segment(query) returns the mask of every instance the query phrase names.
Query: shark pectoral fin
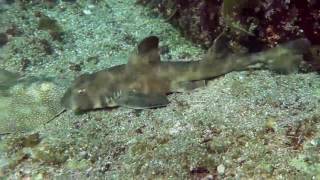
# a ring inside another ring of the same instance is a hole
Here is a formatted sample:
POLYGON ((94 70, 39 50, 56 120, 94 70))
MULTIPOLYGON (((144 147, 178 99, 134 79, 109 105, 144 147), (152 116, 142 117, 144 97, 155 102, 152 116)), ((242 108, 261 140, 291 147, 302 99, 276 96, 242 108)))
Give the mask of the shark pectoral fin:
POLYGON ((169 101, 166 96, 167 95, 161 94, 157 94, 155 93, 151 94, 147 94, 135 92, 129 92, 121 95, 116 101, 116 102, 119 106, 128 107, 126 108, 141 109, 154 108, 166 106, 168 103, 169 105, 169 101))
POLYGON ((183 92, 192 90, 197 88, 206 86, 206 81, 204 80, 199 80, 197 81, 188 81, 178 82, 171 85, 171 92, 183 92))

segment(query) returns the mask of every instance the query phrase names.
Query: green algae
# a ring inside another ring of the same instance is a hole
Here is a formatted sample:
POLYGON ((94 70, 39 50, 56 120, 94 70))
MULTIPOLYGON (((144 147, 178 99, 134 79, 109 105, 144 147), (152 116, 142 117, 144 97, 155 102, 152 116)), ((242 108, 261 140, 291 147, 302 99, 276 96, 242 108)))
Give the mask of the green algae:
POLYGON ((177 137, 169 141, 167 139, 163 142, 160 137, 160 143, 158 143, 159 139, 157 137, 153 140, 145 142, 141 141, 136 142, 129 150, 131 154, 131 159, 125 160, 126 164, 134 164, 134 166, 130 166, 125 170, 133 174, 137 177, 150 179, 158 177, 166 178, 171 177, 171 178, 178 177, 187 177, 192 169, 199 167, 205 167, 209 169, 214 169, 218 164, 219 158, 214 156, 207 152, 206 148, 196 145, 195 141, 191 139, 189 135, 182 137, 177 137), (191 141, 182 142, 179 138, 186 138, 191 141))
POLYGON ((14 73, 6 70, 4 69, 0 69, 0 91, 1 91, 5 90, 9 88, 18 82, 18 80, 20 77, 21 76, 17 73, 14 73))
MULTIPOLYGON (((303 143, 299 148, 304 150, 296 156, 291 159, 290 162, 290 166, 291 166, 303 173, 306 177, 318 179, 320 176, 320 157, 318 151, 319 153, 320 147, 319 120, 319 116, 315 116, 310 119, 308 119, 299 123, 297 128, 295 137, 299 136, 299 140, 300 138, 303 143)), ((290 140, 294 142, 296 143, 293 138, 293 140, 290 140)))
POLYGON ((63 41, 63 37, 62 39, 63 33, 63 29, 59 24, 57 20, 49 17, 45 15, 40 15, 40 18, 38 24, 38 29, 40 30, 44 30, 48 31, 51 36, 53 40, 62 41, 63 41))
MULTIPOLYGON (((50 143, 46 140, 42 141, 38 133, 32 133, 30 134, 26 134, 22 135, 22 134, 8 137, 3 145, 2 150, 7 153, 5 156, 1 157, 0 162, 0 175, 7 173, 24 163, 28 161, 34 163, 53 165, 60 165, 66 162, 68 158, 68 153, 66 153, 69 147, 69 143, 65 141, 58 143, 58 145, 50 143)), ((34 177, 41 175, 45 172, 41 167, 33 172, 31 176, 34 177)), ((58 142, 57 140, 54 142, 58 142)))
POLYGON ((310 157, 304 155, 300 155, 300 156, 296 158, 291 160, 290 165, 294 167, 298 170, 304 173, 305 173, 306 176, 310 178, 316 178, 316 179, 320 178, 320 166, 319 159, 317 156, 317 161, 313 160, 312 161, 310 157))
POLYGON ((89 168, 91 164, 89 160, 86 160, 84 159, 79 161, 75 160, 68 160, 66 164, 66 167, 72 170, 79 170, 79 171, 88 169, 89 168))

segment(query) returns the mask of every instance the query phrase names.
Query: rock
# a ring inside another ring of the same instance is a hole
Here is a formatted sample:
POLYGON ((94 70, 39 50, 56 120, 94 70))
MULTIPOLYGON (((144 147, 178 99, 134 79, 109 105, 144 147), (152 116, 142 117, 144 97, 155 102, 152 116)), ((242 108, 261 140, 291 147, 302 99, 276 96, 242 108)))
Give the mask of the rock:
POLYGON ((223 175, 225 172, 225 166, 222 164, 220 164, 217 168, 217 173, 218 171, 219 175, 223 175))
POLYGON ((0 47, 4 46, 8 41, 8 37, 6 33, 0 33, 0 47))

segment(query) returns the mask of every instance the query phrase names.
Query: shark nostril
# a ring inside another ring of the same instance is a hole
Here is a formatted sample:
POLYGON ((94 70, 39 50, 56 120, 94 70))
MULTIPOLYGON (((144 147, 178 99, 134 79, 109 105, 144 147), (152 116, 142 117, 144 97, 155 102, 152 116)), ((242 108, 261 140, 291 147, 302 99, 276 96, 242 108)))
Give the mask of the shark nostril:
POLYGON ((85 95, 86 93, 86 89, 80 89, 76 92, 80 95, 85 95))

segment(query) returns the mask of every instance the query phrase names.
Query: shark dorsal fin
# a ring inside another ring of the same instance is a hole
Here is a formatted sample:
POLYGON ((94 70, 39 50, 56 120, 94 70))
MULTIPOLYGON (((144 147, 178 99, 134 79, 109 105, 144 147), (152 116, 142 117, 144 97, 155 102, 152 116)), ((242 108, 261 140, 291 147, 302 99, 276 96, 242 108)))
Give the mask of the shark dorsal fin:
POLYGON ((152 51, 153 50, 158 49, 159 40, 158 37, 154 36, 150 36, 145 38, 138 44, 138 53, 139 55, 143 55, 148 53, 152 51))
POLYGON ((231 49, 229 44, 231 40, 227 35, 225 32, 222 32, 214 41, 212 46, 208 49, 208 51, 206 55, 206 58, 211 59, 219 59, 224 58, 233 53, 232 49, 231 49))
POLYGON ((145 38, 138 44, 138 45, 134 53, 130 56, 128 64, 129 67, 140 67, 142 66, 155 64, 160 62, 160 58, 159 47, 158 48, 159 41, 158 37, 154 36, 150 36, 145 38))

